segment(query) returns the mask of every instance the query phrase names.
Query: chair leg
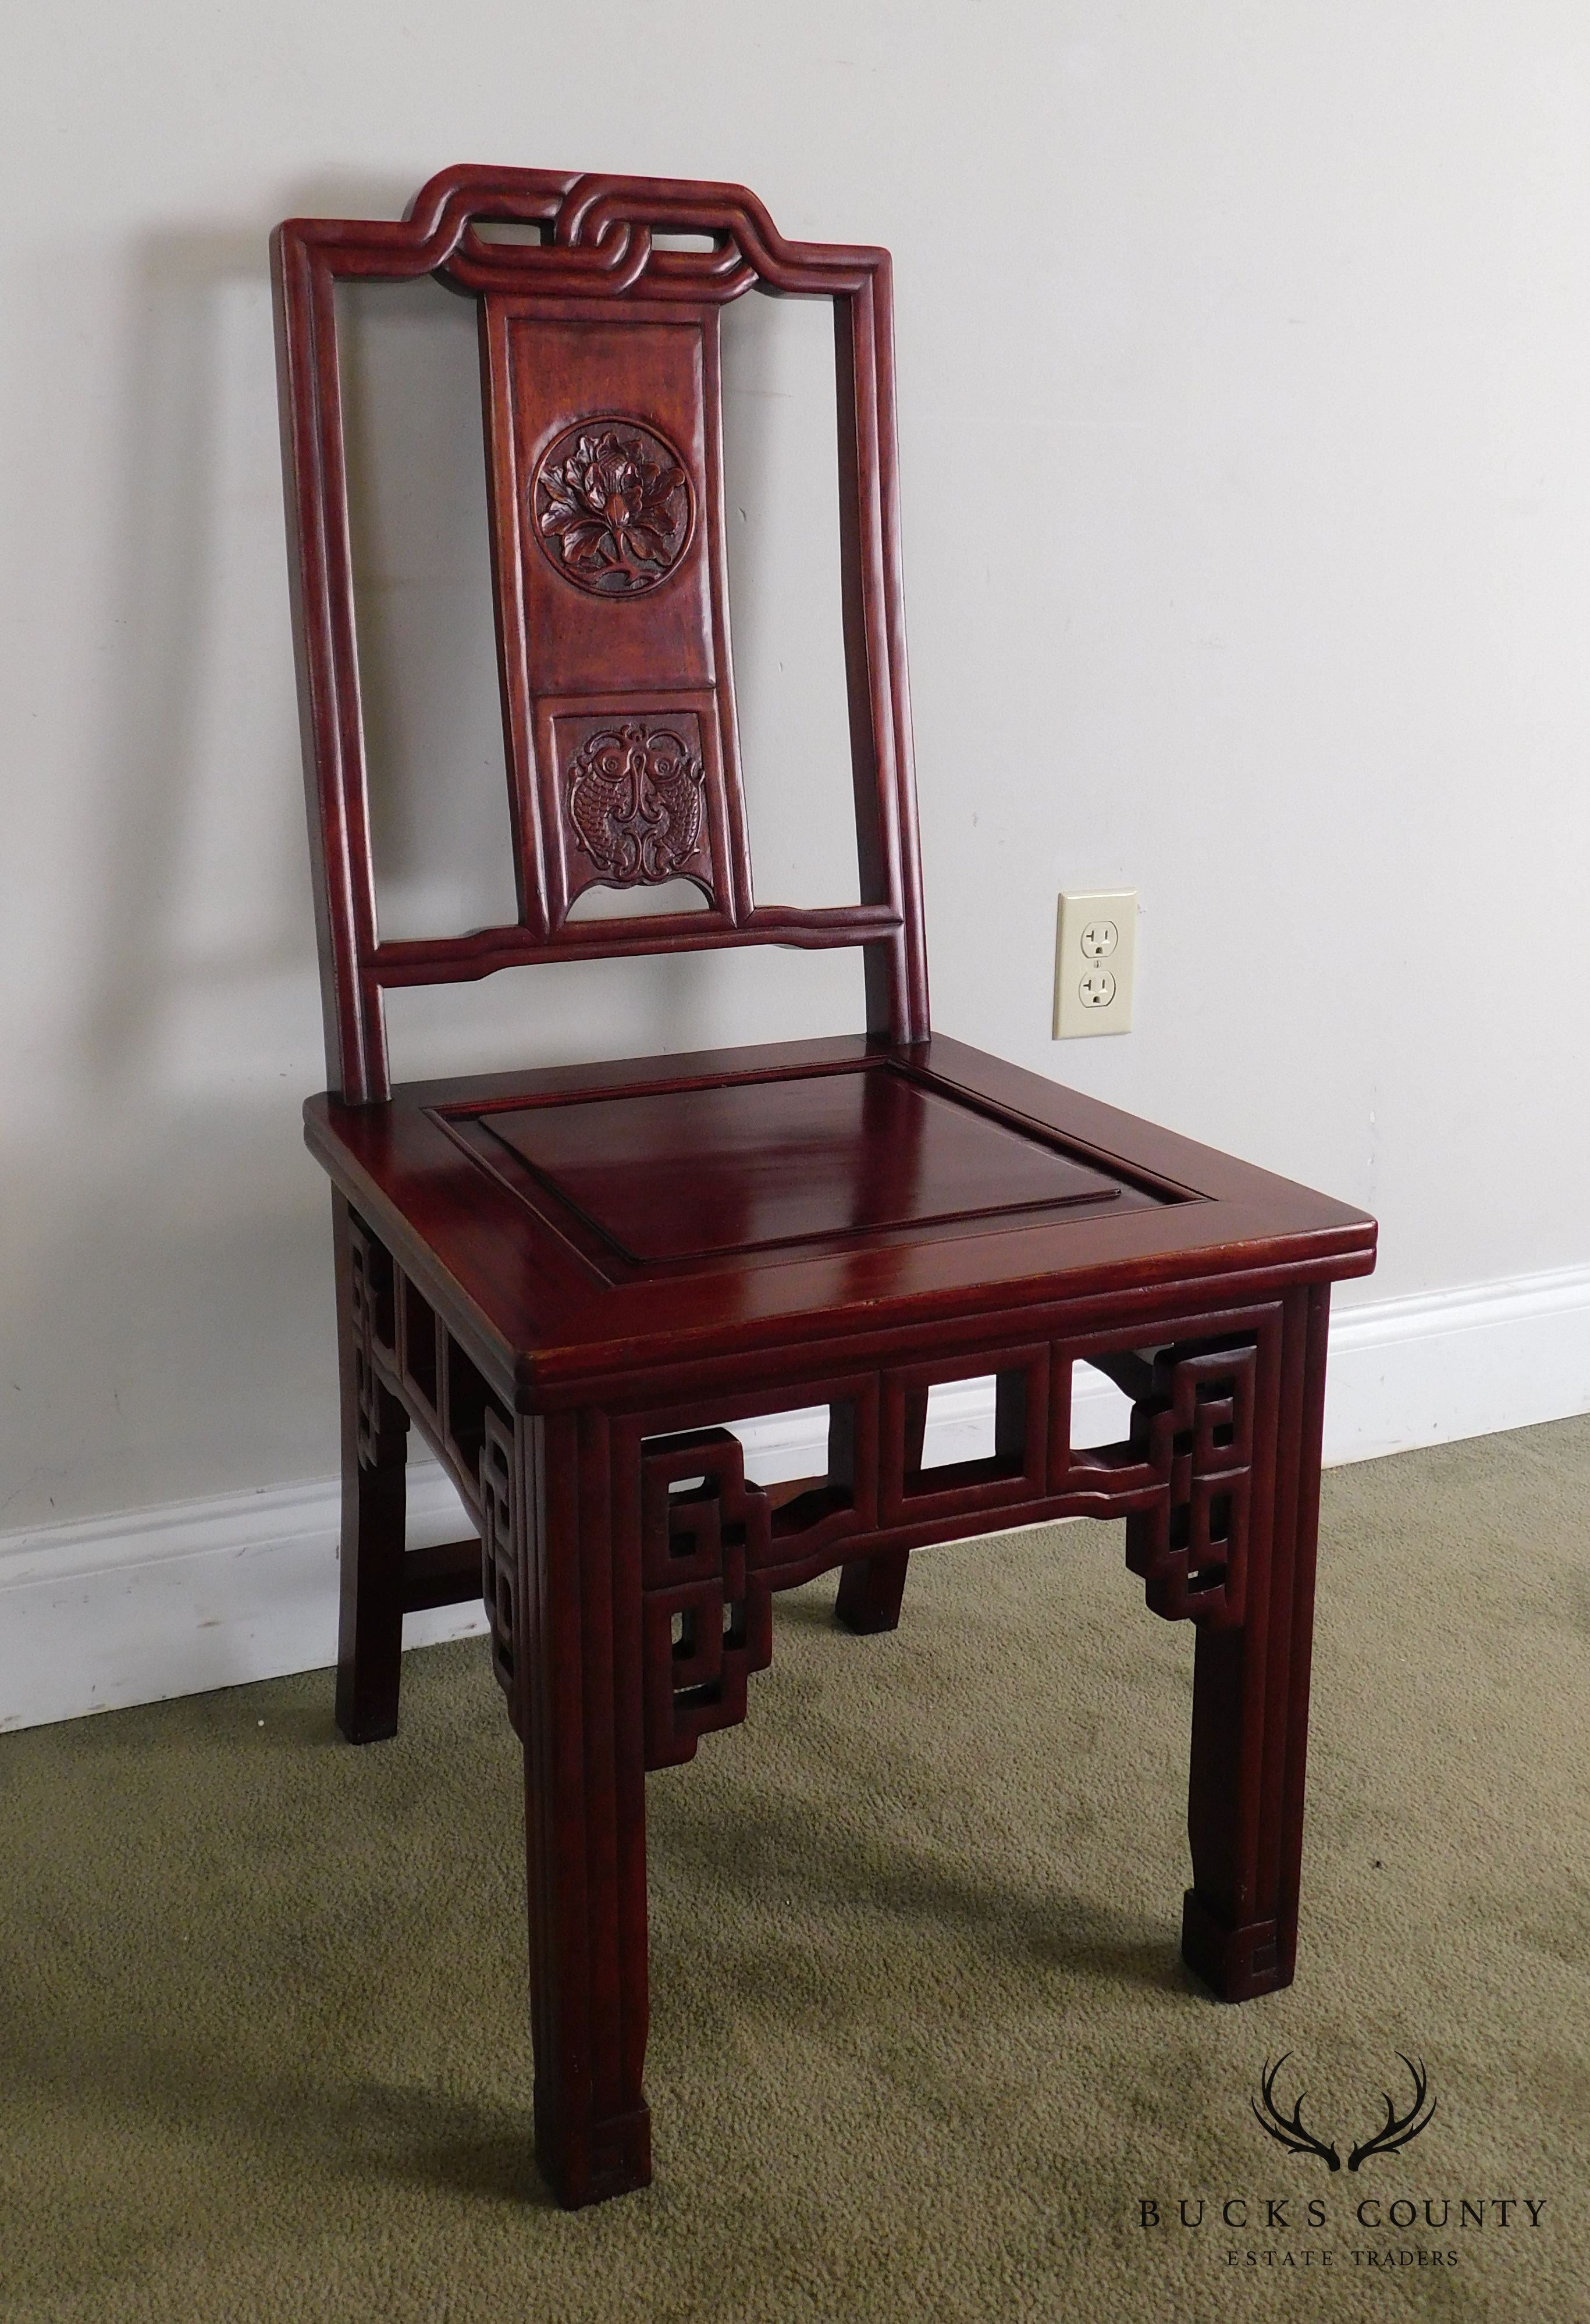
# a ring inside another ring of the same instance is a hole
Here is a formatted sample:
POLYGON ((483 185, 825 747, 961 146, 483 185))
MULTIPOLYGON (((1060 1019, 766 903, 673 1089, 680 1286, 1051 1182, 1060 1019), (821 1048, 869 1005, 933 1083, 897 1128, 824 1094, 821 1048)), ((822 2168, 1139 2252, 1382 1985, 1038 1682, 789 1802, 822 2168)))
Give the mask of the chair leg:
POLYGON ((616 1522, 606 1421, 599 1413, 517 1422, 513 1526, 520 1611, 513 1705, 524 1748, 537 2164, 562 2205, 574 2209, 650 2183, 650 2117, 642 2086, 649 2009, 639 1530, 633 1517, 616 1522))
POLYGON ((353 1229, 345 1198, 333 1196, 341 1405, 342 1488, 338 1651, 335 1703, 336 1723, 348 1741, 363 1745, 394 1735, 398 1724, 402 1614, 401 1592, 405 1532, 407 1415, 370 1370, 354 1291, 353 1229))
MULTIPOLYGON (((835 1609, 836 1621, 855 1635, 868 1635, 892 1631, 898 1627, 911 1552, 902 1550, 853 1561, 842 1567, 835 1609)), ((908 1393, 904 1410, 903 1467, 908 1477, 920 1472, 928 1408, 927 1391, 908 1393)), ((831 1450, 830 1469, 836 1471, 837 1464, 831 1450)))
POLYGON ((1201 1630, 1197 1642, 1188 1821, 1195 1882, 1184 1899, 1182 1957, 1220 1998, 1236 2003, 1290 1985, 1296 1961, 1328 1296, 1327 1285, 1288 1295, 1277 1422, 1270 1464, 1273 1481, 1268 1548, 1257 1536, 1248 1578, 1248 1613, 1241 1628, 1201 1630))
POLYGON ((909 1563, 909 1551, 901 1550, 851 1562, 842 1569, 835 1610, 837 1621, 855 1634, 864 1635, 893 1630, 898 1626, 909 1563))

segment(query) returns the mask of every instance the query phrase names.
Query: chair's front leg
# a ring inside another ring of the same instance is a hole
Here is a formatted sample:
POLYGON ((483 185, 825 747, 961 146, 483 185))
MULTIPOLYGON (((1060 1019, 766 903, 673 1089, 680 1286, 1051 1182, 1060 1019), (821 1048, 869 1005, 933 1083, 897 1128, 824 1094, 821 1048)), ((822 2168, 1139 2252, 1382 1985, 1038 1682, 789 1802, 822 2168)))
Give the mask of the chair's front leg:
POLYGON ((1224 1999, 1239 2002, 1290 1984, 1296 1962, 1328 1293, 1326 1285, 1287 1295, 1278 1398, 1270 1445, 1255 1448, 1255 1483, 1269 1504, 1270 1524, 1255 1526, 1244 1621, 1238 1628, 1201 1629, 1197 1642, 1188 1821, 1195 1882, 1185 1898, 1182 1950, 1187 1963, 1224 1999))
POLYGON ((336 1193, 333 1206, 341 1411, 341 1508, 338 1647, 335 1700, 336 1724, 349 1741, 361 1744, 389 1738, 397 1730, 402 1633, 402 1576, 405 1536, 407 1415, 377 1379, 371 1360, 368 1324, 367 1249, 342 1194, 336 1193))
POLYGON ((641 2087, 649 2016, 639 1542, 630 1522, 615 1522, 607 1425, 599 1412, 517 1422, 513 1461, 515 1565, 520 1580, 512 1703, 524 1748, 537 2161, 559 2201, 573 2209, 648 2184, 651 2175, 649 2113, 641 2087))

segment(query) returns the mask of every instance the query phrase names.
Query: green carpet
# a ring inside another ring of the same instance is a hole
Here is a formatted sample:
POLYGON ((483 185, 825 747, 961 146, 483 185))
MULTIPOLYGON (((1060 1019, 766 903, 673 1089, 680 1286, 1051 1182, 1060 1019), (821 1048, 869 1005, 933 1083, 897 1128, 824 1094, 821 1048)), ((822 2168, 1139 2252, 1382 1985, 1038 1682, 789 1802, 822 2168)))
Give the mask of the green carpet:
POLYGON ((411 1655, 400 1738, 361 1752, 333 1739, 328 1675, 314 1674, 0 1738, 0 2314, 8 2319, 1001 2319, 1590 2318, 1590 1869, 1584 1776, 1590 1672, 1590 1421, 1575 1421, 1336 1471, 1327 1479, 1302 1952, 1294 1989, 1234 2010, 1191 1987, 1176 1962, 1192 1637, 1151 1617, 1122 1564, 1119 1528, 1071 1526, 920 1554, 898 1635, 855 1640, 831 1627, 832 1580, 780 1601, 773 1669, 753 1681, 749 1722, 651 1782, 654 2188, 575 2217, 550 2206, 531 2164, 519 1766, 480 1644, 411 1655), (1283 2091, 1346 2150, 1406 2082, 1399 2050, 1426 2061, 1438 2112, 1409 2151, 1335 2173, 1265 2139, 1248 2108, 1265 2057, 1287 2050, 1283 2091), (1363 2201, 1419 2207, 1407 2229, 1358 2225, 1363 2201), (1254 2226, 1219 2224, 1234 2199, 1254 2226))

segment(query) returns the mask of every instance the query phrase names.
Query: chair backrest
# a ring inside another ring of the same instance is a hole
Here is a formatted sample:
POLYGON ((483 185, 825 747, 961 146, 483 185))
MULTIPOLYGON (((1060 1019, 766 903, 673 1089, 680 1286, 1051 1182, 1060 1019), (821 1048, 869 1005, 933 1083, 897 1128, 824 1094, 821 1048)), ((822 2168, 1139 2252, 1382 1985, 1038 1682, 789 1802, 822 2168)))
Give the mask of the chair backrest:
POLYGON ((273 244, 295 622, 330 1076, 349 1102, 375 1102, 390 1094, 382 989, 478 978, 504 967, 591 954, 654 953, 760 943, 865 947, 868 1029, 906 1044, 927 1037, 928 1000, 900 576, 889 254, 882 249, 786 243, 746 189, 707 183, 458 166, 430 180, 401 222, 297 219, 278 227, 273 244), (384 943, 378 935, 357 662, 335 297, 337 281, 403 281, 429 274, 478 300, 494 586, 518 905, 517 922, 446 938, 384 943), (841 588, 860 884, 858 904, 807 909, 753 902, 730 659, 718 329, 722 306, 752 290, 833 301, 837 350, 841 588), (704 908, 571 919, 570 908, 587 887, 642 888, 683 878, 696 884, 704 908))

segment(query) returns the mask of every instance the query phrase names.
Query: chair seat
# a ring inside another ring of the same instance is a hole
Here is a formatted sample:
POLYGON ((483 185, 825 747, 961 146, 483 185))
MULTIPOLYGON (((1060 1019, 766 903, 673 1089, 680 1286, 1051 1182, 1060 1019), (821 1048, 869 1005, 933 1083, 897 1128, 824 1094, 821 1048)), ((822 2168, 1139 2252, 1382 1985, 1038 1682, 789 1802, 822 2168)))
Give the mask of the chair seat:
POLYGON ((942 1037, 901 1048, 862 1037, 401 1086, 384 1106, 352 1107, 319 1096, 306 1109, 308 1143, 486 1370, 512 1388, 521 1409, 550 1408, 597 1378, 721 1353, 739 1353, 1020 1306, 1218 1278, 1223 1294, 1366 1272, 1373 1264, 1374 1225, 1365 1215, 942 1037))

